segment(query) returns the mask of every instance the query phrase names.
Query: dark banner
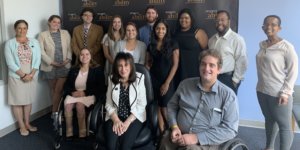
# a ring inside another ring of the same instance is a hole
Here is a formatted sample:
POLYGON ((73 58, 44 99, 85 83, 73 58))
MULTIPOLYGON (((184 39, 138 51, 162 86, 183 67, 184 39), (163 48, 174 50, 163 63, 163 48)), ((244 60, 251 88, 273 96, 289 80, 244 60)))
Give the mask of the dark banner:
POLYGON ((166 19, 171 27, 172 30, 175 26, 179 11, 184 8, 190 8, 194 15, 196 22, 196 26, 201 28, 205 30, 210 38, 216 32, 214 19, 217 11, 223 9, 229 11, 231 15, 231 28, 235 31, 237 31, 238 23, 238 0, 63 0, 63 24, 64 28, 68 30, 72 33, 72 29, 77 25, 82 23, 80 17, 80 13, 83 7, 89 7, 94 9, 96 13, 94 20, 95 23, 103 26, 105 31, 106 31, 110 21, 114 15, 121 15, 125 24, 130 21, 135 22, 139 28, 140 27, 145 24, 145 8, 150 5, 154 5, 157 9, 159 14, 159 18, 166 19))

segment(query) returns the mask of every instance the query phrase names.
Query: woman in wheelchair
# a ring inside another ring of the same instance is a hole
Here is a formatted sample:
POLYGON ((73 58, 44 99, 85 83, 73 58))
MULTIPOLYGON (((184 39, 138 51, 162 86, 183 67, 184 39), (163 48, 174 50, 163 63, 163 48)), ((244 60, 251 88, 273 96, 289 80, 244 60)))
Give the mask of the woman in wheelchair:
POLYGON ((142 123, 146 120, 146 112, 145 108, 147 103, 146 99, 146 95, 144 81, 144 75, 140 73, 136 72, 133 58, 131 54, 127 53, 120 52, 117 55, 113 64, 112 74, 108 82, 108 87, 106 95, 106 103, 105 107, 107 111, 105 121, 104 132, 107 140, 106 145, 108 150, 114 150, 120 145, 119 149, 124 150, 131 150, 135 140, 138 134, 142 127, 142 123))
POLYGON ((104 71, 101 67, 96 65, 96 64, 91 58, 91 52, 87 49, 82 49, 79 58, 77 58, 76 66, 72 68, 69 72, 64 88, 66 97, 64 102, 64 106, 65 110, 64 112, 66 125, 66 138, 70 140, 73 136, 73 127, 72 123, 73 113, 73 108, 76 107, 77 116, 79 132, 79 138, 85 138, 87 134, 86 127, 86 120, 85 107, 89 107, 91 105, 95 103, 95 101, 100 95, 105 93, 105 84, 104 71))

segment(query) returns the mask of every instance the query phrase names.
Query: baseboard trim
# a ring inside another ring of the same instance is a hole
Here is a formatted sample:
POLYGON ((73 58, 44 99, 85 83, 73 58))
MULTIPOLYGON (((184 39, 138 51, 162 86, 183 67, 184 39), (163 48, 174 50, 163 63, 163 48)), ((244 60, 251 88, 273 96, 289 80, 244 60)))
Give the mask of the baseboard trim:
POLYGON ((264 126, 264 122, 260 121, 246 120, 239 120, 239 126, 250 127, 255 128, 259 128, 264 129, 265 127, 264 126))
MULTIPOLYGON (((239 126, 247 127, 256 128, 264 129, 264 122, 260 121, 246 120, 240 120, 239 122, 239 126)), ((35 120, 51 112, 51 106, 49 106, 42 110, 31 115, 31 121, 35 120)), ((17 129, 18 127, 16 122, 13 124, 12 124, 5 128, 1 130, 0 131, 0 138, 13 131, 17 129)), ((295 133, 300 133, 299 129, 296 125, 296 128, 295 133)))
MULTIPOLYGON (((256 128, 265 129, 265 125, 264 122, 260 121, 246 120, 239 120, 239 126, 247 127, 256 128)), ((300 133, 300 130, 297 124, 295 124, 295 130, 294 132, 296 133, 300 133)))
MULTIPOLYGON (((47 107, 31 115, 30 120, 32 121, 37 119, 49 113, 50 111, 51 113, 51 109, 52 107, 50 106, 48 107, 47 107)), ((0 130, 0 138, 4 136, 17 129, 18 127, 17 122, 14 123, 0 130)))

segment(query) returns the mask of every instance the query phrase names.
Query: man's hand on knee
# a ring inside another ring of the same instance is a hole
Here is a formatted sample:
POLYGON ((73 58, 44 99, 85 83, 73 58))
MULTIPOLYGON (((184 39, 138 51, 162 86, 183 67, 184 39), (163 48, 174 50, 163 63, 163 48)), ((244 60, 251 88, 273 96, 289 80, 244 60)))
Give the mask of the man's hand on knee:
POLYGON ((195 134, 183 134, 182 137, 184 141, 185 145, 183 146, 190 145, 194 145, 199 143, 198 140, 197 135, 195 134))

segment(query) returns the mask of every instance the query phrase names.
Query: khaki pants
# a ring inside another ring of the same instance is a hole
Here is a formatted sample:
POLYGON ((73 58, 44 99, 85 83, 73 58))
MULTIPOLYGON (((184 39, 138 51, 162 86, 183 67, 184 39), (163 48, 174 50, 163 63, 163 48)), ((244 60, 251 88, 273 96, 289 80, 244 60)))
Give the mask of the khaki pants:
POLYGON ((159 145, 159 150, 218 150, 219 148, 219 146, 217 145, 194 145, 182 146, 178 146, 178 145, 171 142, 170 137, 170 132, 167 133, 162 137, 160 147, 159 145))

